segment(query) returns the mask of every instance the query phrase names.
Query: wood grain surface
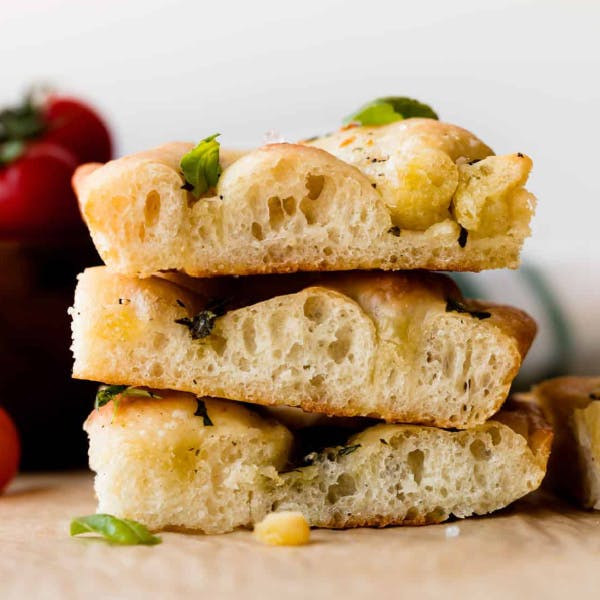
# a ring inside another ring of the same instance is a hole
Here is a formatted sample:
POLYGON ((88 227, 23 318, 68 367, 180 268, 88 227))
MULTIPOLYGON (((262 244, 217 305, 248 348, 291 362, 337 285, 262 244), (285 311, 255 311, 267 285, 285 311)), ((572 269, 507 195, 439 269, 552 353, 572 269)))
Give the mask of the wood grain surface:
POLYGON ((560 598, 600 598, 600 513, 579 511, 544 494, 534 495, 495 515, 417 528, 362 529, 346 531, 313 530, 309 546, 289 548, 262 546, 246 530, 219 536, 162 533, 163 544, 152 547, 115 547, 98 539, 69 537, 68 528, 71 517, 91 513, 95 508, 90 474, 25 475, 18 478, 0 498, 0 596, 1 600, 48 599, 250 598, 291 600, 324 598, 373 600, 387 598, 560 598), (459 526, 459 536, 447 537, 448 526, 459 526))

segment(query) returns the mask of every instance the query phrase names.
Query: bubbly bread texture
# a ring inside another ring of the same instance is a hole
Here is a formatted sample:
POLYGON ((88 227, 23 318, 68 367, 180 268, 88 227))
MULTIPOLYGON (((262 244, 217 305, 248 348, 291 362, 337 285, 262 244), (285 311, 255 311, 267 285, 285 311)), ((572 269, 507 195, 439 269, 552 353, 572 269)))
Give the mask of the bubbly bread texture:
POLYGON ((177 270, 193 276, 363 269, 419 269, 476 271, 489 268, 517 268, 522 241, 530 234, 529 224, 535 200, 523 187, 531 169, 532 161, 521 153, 495 157, 487 146, 466 130, 431 119, 410 119, 380 127, 356 127, 303 144, 272 144, 247 153, 221 152, 222 174, 215 189, 196 200, 185 188, 179 161, 193 144, 173 143, 106 163, 84 165, 77 170, 73 182, 83 215, 99 253, 107 265, 121 273, 145 277, 162 270, 177 270))
POLYGON ((545 412, 555 431, 555 437, 549 466, 548 483, 557 490, 585 507, 600 510, 600 376, 594 377, 563 377, 545 381, 534 388, 533 393, 545 412))
POLYGON ((255 414, 243 405, 214 399, 204 400, 211 426, 197 412, 197 401, 192 395, 162 391, 162 399, 121 398, 117 408, 111 403, 92 413, 84 425, 90 440, 90 466, 96 473, 95 487, 99 511, 136 520, 153 529, 181 529, 220 533, 260 523, 268 513, 293 510, 303 514, 310 526, 337 528, 361 526, 416 525, 441 522, 453 515, 460 518, 495 511, 538 487, 544 475, 552 437, 551 431, 529 403, 510 405, 485 424, 463 431, 449 431, 417 425, 375 425, 351 437, 345 445, 328 447, 308 455, 299 466, 289 462, 292 436, 284 426, 255 414))
POLYGON ((303 278, 287 278, 292 293, 282 293, 283 282, 277 282, 278 294, 256 302, 257 292, 268 293, 262 279, 207 280, 210 294, 229 298, 231 308, 221 318, 210 317, 200 281, 193 281, 195 291, 160 278, 139 279, 112 273, 104 266, 86 270, 79 278, 72 314, 74 377, 116 384, 145 385, 267 405, 297 406, 307 411, 340 416, 369 416, 395 422, 421 423, 444 427, 466 428, 483 422, 499 409, 535 334, 535 323, 524 313, 516 309, 465 301, 452 281, 443 275, 423 273, 351 273, 316 279, 311 286, 303 287, 303 278), (193 323, 208 327, 201 339, 193 339, 193 323))

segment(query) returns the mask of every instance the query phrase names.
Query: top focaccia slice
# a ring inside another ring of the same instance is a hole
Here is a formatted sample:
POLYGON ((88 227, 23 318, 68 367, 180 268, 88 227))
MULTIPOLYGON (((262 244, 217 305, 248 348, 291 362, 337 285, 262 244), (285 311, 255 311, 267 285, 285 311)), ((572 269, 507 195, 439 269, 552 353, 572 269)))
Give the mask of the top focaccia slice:
POLYGON ((112 270, 145 277, 157 271, 176 270, 195 276, 365 269, 415 269, 477 271, 490 268, 517 268, 521 245, 527 236, 535 199, 523 187, 532 166, 531 160, 521 153, 496 157, 488 147, 466 130, 431 119, 409 119, 383 126, 345 128, 337 133, 302 144, 271 144, 248 153, 222 151, 220 159, 223 171, 215 189, 196 200, 183 186, 184 180, 179 165, 182 156, 192 148, 192 144, 172 143, 101 165, 91 164, 78 168, 73 181, 84 217, 100 255, 112 270))

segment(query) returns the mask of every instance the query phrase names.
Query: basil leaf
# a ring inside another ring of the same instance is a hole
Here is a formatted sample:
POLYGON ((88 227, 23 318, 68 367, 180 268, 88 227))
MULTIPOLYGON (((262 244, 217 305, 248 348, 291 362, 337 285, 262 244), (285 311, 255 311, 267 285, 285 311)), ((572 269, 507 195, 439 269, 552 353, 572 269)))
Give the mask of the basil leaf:
POLYGON ((344 124, 357 123, 364 126, 370 126, 383 125, 408 118, 419 117, 435 119, 438 120, 438 116, 432 108, 414 99, 406 97, 383 97, 375 100, 365 105, 344 120, 344 124))
POLYGON ((357 450, 357 449, 361 447, 361 444, 355 444, 357 445, 346 446, 342 447, 338 452, 338 456, 342 456, 350 454, 357 450))
POLYGON ((188 189, 197 198, 204 193, 217 184, 222 171, 219 160, 220 143, 215 140, 221 134, 215 134, 204 139, 194 148, 182 157, 180 163, 180 167, 184 175, 185 181, 184 189, 188 189))
POLYGON ((217 318, 224 315, 226 311, 226 307, 231 300, 226 298, 224 299, 214 299, 208 302, 204 310, 191 317, 183 317, 175 320, 174 322, 188 327, 191 336, 193 340, 202 339, 210 335, 215 324, 217 318))
POLYGON ((98 409, 111 401, 115 396, 120 395, 135 397, 148 397, 156 399, 160 399, 162 397, 149 391, 134 386, 120 385, 109 385, 105 386, 100 386, 96 394, 94 407, 98 409))
POLYGON ((203 426, 212 426, 214 425, 208 414, 207 409, 205 403, 203 399, 197 396, 197 408, 193 416, 203 417, 203 426))
POLYGON ((192 340, 202 339, 209 336, 219 315, 209 310, 204 310, 191 318, 187 317, 176 319, 174 322, 188 327, 192 340))
POLYGON ((356 445, 344 446, 333 448, 326 448, 320 451, 314 451, 307 455, 302 459, 304 464, 309 466, 313 465, 317 462, 324 462, 325 460, 334 461, 339 457, 351 454, 361 447, 361 443, 356 445))
POLYGON ((73 536, 86 533, 99 533, 106 539, 114 543, 124 545, 135 545, 139 544, 150 545, 161 543, 161 538, 157 536, 152 535, 145 526, 135 521, 128 519, 120 519, 108 514, 94 514, 92 515, 78 517, 72 520, 70 526, 70 535, 73 536))

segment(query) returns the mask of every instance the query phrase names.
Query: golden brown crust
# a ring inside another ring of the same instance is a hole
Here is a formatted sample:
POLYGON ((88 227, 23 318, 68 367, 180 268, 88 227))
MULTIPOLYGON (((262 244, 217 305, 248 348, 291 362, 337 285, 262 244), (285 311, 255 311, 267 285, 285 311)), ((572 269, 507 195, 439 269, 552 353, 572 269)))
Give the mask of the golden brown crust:
POLYGON ((537 333, 537 325, 534 319, 524 311, 514 307, 490 302, 467 300, 466 303, 467 307, 480 311, 486 311, 492 314, 490 322, 499 327, 502 331, 516 340, 521 357, 525 358, 537 333))
POLYGON ((554 433, 551 425, 536 402, 531 401, 524 397, 512 396, 497 414, 492 418, 505 424, 527 439, 528 444, 534 454, 539 461, 545 464, 550 454, 554 433))

